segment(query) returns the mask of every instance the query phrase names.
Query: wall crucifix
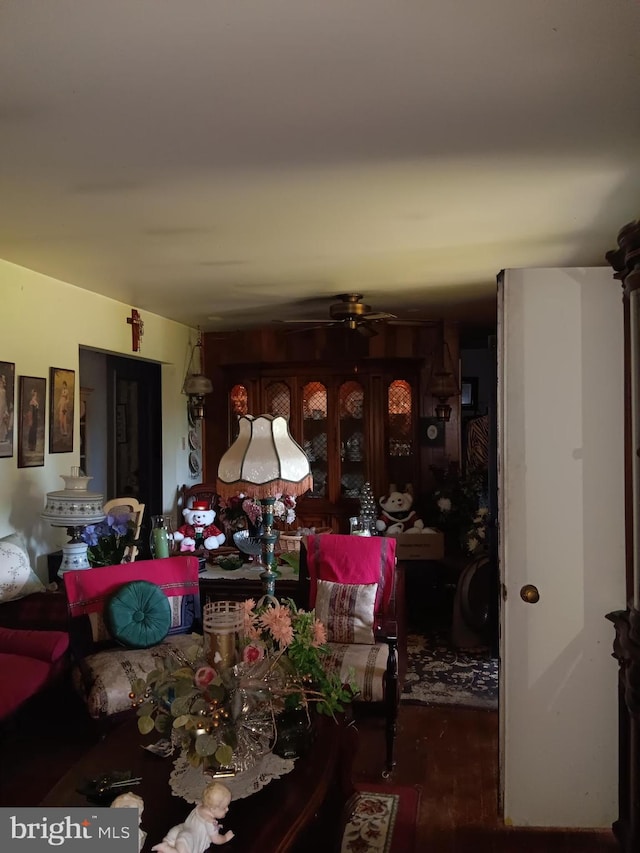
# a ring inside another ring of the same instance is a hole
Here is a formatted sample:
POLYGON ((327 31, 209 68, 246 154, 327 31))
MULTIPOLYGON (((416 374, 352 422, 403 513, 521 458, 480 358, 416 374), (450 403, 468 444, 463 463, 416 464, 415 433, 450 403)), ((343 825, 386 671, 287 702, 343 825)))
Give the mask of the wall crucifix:
POLYGON ((132 328, 132 351, 136 352, 140 351, 141 343, 141 339, 144 333, 144 323, 141 318, 139 312, 135 309, 131 309, 131 317, 127 317, 127 322, 132 328))

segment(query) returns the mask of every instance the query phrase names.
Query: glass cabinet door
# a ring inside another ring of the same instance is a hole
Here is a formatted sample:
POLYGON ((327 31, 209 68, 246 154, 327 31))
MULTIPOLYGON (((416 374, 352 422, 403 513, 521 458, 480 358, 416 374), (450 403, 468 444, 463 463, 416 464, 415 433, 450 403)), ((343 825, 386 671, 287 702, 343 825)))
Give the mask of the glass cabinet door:
POLYGON ((265 413, 275 416, 281 416, 289 420, 291 413, 291 390, 288 384, 283 381, 272 381, 267 384, 264 391, 265 409, 265 413))
POLYGON ((364 392, 363 387, 358 381, 350 380, 342 383, 338 390, 339 428, 340 466, 340 495, 349 498, 358 498, 365 481, 366 462, 365 455, 365 439, 363 423, 364 407, 364 392))
POLYGON ((237 438, 239 430, 238 425, 238 417, 248 414, 248 394, 246 386, 239 384, 235 384, 231 389, 229 396, 229 433, 231 442, 237 438))
POLYGON ((415 464, 414 449, 413 392, 410 383, 403 379, 397 379, 389 383, 387 390, 387 436, 386 440, 387 468, 389 475, 389 482, 394 483, 402 490, 406 484, 415 482, 414 468, 415 464))
POLYGON ((326 497, 328 493, 328 399, 327 386, 320 382, 311 381, 305 384, 302 389, 303 425, 302 445, 309 461, 313 478, 313 488, 309 497, 326 497))

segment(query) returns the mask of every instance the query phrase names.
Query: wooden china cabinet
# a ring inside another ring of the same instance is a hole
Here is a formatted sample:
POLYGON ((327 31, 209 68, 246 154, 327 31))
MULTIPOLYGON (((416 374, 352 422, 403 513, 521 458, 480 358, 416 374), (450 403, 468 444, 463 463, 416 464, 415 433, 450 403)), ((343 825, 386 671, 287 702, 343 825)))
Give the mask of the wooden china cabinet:
POLYGON ((412 483, 414 490, 419 492, 418 404, 419 361, 410 359, 396 359, 393 363, 368 360, 346 371, 344 364, 332 365, 304 364, 227 366, 224 371, 228 404, 228 442, 236 437, 238 416, 249 413, 281 415, 288 419, 291 433, 305 451, 311 465, 314 484, 312 492, 297 502, 296 526, 329 526, 336 532, 348 532, 350 515, 359 514, 359 499, 364 483, 370 483, 374 496, 384 494, 391 483, 412 483))
POLYGON ((625 226, 618 235, 618 249, 607 254, 607 259, 615 271, 615 277, 622 282, 625 344, 624 384, 625 392, 625 420, 626 574, 627 608, 607 615, 615 627, 614 655, 619 665, 619 816, 613 827, 624 853, 640 850, 640 221, 625 226))

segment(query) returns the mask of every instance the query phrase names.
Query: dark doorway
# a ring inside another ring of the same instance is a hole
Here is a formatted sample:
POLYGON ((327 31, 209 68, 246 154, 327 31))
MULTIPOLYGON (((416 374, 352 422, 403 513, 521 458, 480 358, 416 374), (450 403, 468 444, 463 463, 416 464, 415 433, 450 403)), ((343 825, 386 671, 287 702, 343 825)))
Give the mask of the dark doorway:
POLYGON ((162 507, 162 439, 161 416, 161 368, 159 364, 112 356, 107 356, 107 444, 108 450, 107 483, 108 494, 114 497, 134 497, 146 505, 145 517, 162 507))

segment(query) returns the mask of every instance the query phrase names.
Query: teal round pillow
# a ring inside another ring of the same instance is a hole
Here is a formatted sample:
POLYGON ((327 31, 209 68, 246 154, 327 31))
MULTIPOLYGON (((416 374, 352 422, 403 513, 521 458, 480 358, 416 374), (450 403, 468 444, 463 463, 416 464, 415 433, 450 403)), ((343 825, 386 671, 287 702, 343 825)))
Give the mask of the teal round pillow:
POLYGON ((132 648, 148 648, 158 644, 166 637, 171 626, 171 609, 168 599, 158 586, 146 580, 136 580, 122 585, 110 598, 105 607, 105 615, 107 626, 113 638, 125 646, 132 648))

